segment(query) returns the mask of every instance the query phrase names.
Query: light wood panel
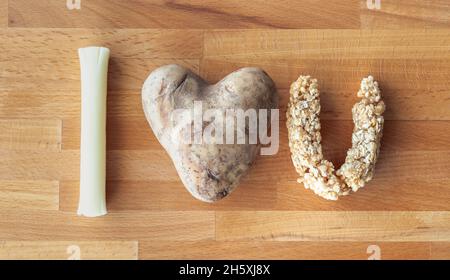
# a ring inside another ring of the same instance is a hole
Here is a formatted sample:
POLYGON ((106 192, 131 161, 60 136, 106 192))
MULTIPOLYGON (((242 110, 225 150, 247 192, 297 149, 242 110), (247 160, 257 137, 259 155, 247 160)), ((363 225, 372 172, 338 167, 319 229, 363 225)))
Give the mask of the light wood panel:
MULTIPOLYGON (((70 121, 76 119, 80 112, 80 93, 71 90, 57 92, 53 91, 39 92, 6 91, 0 92, 0 101, 4 103, 0 107, 0 118, 20 118, 28 114, 32 114, 41 118, 65 118, 70 121)), ((403 89, 398 91, 389 89, 388 85, 382 84, 382 89, 387 103, 386 120, 450 120, 450 113, 448 109, 450 105, 450 91, 439 89, 429 89, 429 91, 403 89), (427 98, 423 98, 423 94, 428 94, 427 98)), ((355 79, 355 84, 351 86, 337 86, 332 89, 323 88, 321 99, 322 111, 320 116, 322 120, 351 120, 351 108, 358 101, 356 94, 359 87, 359 79, 355 79)), ((108 97, 108 113, 111 117, 126 116, 145 122, 141 101, 140 88, 122 91, 110 91, 108 97)), ((280 89, 280 120, 284 122, 289 91, 285 89, 280 89)))
POLYGON ((423 59, 438 59, 447 58, 450 51, 450 44, 449 29, 412 29, 407 32, 403 30, 319 30, 243 30, 205 31, 205 38, 204 53, 205 57, 216 57, 227 58, 231 57, 250 58, 295 59, 406 59, 410 58, 423 59))
MULTIPOLYGON (((40 28, 36 29, 8 28, 10 29, 0 29, 0 38, 3 42, 0 46, 0 58, 22 60, 29 58, 47 59, 58 65, 66 65, 78 57, 77 48, 93 45, 101 45, 110 48, 113 58, 163 59, 198 58, 202 55, 203 31, 199 30, 176 30, 154 29, 83 29, 79 28, 61 29, 40 28)), ((19 69, 26 72, 26 66, 19 69)))
MULTIPOLYGON (((80 96, 80 75, 79 62, 77 58, 58 61, 52 60, 45 58, 27 58, 25 59, 3 60, 0 65, 4 72, 0 79, 0 90, 7 91, 12 91, 16 94, 22 94, 22 99, 27 92, 30 98, 35 98, 39 95, 36 91, 44 91, 46 100, 52 101, 52 96, 59 94, 56 98, 68 95, 80 96)), ((171 60, 165 59, 130 59, 113 57, 110 61, 108 76, 108 87, 110 90, 109 95, 113 95, 115 91, 131 90, 136 94, 140 93, 143 83, 152 70, 163 65, 173 63, 179 64, 189 68, 196 72, 198 71, 198 60, 186 59, 171 60)))
POLYGON ((421 179, 385 180, 378 179, 370 183, 363 189, 335 203, 324 201, 314 196, 310 190, 304 189, 302 185, 292 180, 279 183, 277 189, 277 203, 274 208, 278 210, 296 210, 307 211, 311 210, 330 211, 377 211, 381 210, 400 211, 415 211, 413 210, 428 211, 432 210, 439 211, 449 211, 450 207, 448 202, 450 198, 450 189, 448 180, 434 180, 427 176, 421 179))
MULTIPOLYGON (((6 159, 0 163, 0 179, 10 180, 19 179, 26 179, 30 180, 39 179, 75 180, 79 178, 79 150, 66 150, 54 153, 34 151, 4 151, 0 150, 0 157, 6 159)), ((107 156, 107 177, 113 180, 124 179, 144 180, 150 178, 158 179, 162 180, 170 178, 176 178, 176 172, 172 167, 166 168, 172 165, 167 154, 163 150, 145 151, 127 151, 108 151, 107 156)))
MULTIPOLYGON (((64 91, 58 92, 53 91, 43 92, 4 92, 0 93, 0 100, 5 101, 1 108, 0 116, 4 118, 18 118, 25 115, 31 115, 44 118, 63 118, 63 125, 66 123, 65 119, 79 121, 81 106, 80 104, 81 98, 80 92, 68 91, 64 91)), ((107 105, 108 115, 122 117, 127 116, 144 118, 144 114, 142 110, 140 91, 127 91, 115 95, 112 91, 107 98, 107 105)))
MULTIPOLYGON (((153 211, 162 210, 166 211, 207 210, 212 211, 222 209, 228 209, 239 210, 246 209, 275 210, 277 202, 277 186, 268 184, 261 180, 260 181, 251 179, 243 180, 238 189, 228 198, 216 204, 203 203, 192 199, 192 198, 179 179, 172 181, 155 181, 147 180, 143 181, 123 180, 112 180, 107 182, 107 197, 108 209, 115 211, 153 211)), ((79 189, 79 181, 61 181, 60 200, 60 209, 64 211, 72 211, 77 208, 79 189)))
POLYGON ((3 28, 8 26, 8 0, 0 0, 0 28, 3 28))
MULTIPOLYGON (((429 95, 433 92, 445 94, 446 85, 443 79, 450 75, 450 60, 449 51, 439 59, 383 59, 369 59, 365 58, 351 59, 342 58, 332 59, 300 58, 285 58, 281 59, 271 58, 270 54, 264 57, 256 57, 250 56, 242 57, 232 55, 225 57, 213 55, 202 60, 201 73, 206 79, 212 82, 216 82, 232 71, 247 66, 255 66, 263 68, 272 78, 279 89, 289 89, 292 82, 296 80, 300 74, 314 76, 319 80, 321 89, 329 92, 349 90, 355 95, 363 76, 372 75, 380 82, 381 87, 385 86, 399 95, 405 95, 406 90, 429 95)), ((389 50, 384 50, 387 55, 389 50)))
MULTIPOLYGON (((282 111, 280 116, 283 120, 288 97, 289 84, 296 79, 298 75, 308 73, 319 79, 322 92, 323 112, 322 119, 351 119, 351 106, 357 101, 356 94, 361 78, 371 73, 379 81, 387 105, 386 119, 401 120, 450 120, 450 92, 445 78, 450 76, 450 60, 354 60, 331 60, 326 63, 332 66, 323 68, 317 67, 319 60, 300 60, 287 62, 271 60, 265 61, 245 60, 211 60, 207 59, 202 61, 202 75, 212 82, 216 82, 228 73, 246 65, 260 66, 273 76, 280 93, 280 107, 282 111)), ((0 100, 4 100, 1 115, 17 115, 25 113, 29 110, 44 117, 79 116, 79 75, 78 62, 74 59, 70 66, 55 67, 53 62, 36 60, 29 70, 17 71, 24 64, 20 61, 6 62, 5 74, 0 80, 4 80, 4 90, 14 89, 13 92, 0 92, 0 100), (45 90, 41 93, 29 94, 32 89, 45 90), (53 92, 63 87, 64 92, 53 92), (42 68, 36 67, 38 63, 42 68)), ((123 114, 142 114, 139 96, 143 82, 153 68, 170 62, 167 60, 146 62, 133 64, 136 60, 121 59, 110 67, 109 88, 109 108, 114 115, 119 110, 116 106, 123 106, 131 110, 123 114)), ((198 62, 180 60, 174 62, 198 71, 198 62)))
MULTIPOLYGON (((180 3, 170 3, 163 1, 129 1, 125 4, 118 0, 108 1, 104 0, 86 1, 81 5, 81 9, 68 9, 63 1, 58 2, 50 0, 41 1, 31 4, 24 0, 14 0, 9 7, 9 27, 77 27, 100 28, 200 28, 204 29, 217 28, 369 28, 408 28, 431 27, 438 28, 449 27, 449 18, 450 10, 448 2, 444 0, 407 1, 381 0, 381 9, 375 9, 367 4, 368 0, 352 1, 328 1, 320 2, 309 0, 295 1, 287 0, 275 3, 271 3, 264 1, 252 1, 246 4, 239 1, 199 1, 193 0, 180 3), (42 12, 52 16, 42 17, 42 12), (199 17, 193 21, 192 16, 199 17)), ((5 14, 7 20, 8 16, 5 4, 5 14)))
POLYGON ((409 241, 413 242, 422 241, 450 241, 450 227, 448 223, 450 216, 449 212, 402 212, 398 211, 392 212, 381 211, 377 212, 360 212, 356 211, 342 212, 288 211, 280 211, 276 212, 268 211, 221 211, 216 213, 216 239, 225 241, 242 240, 312 241, 409 241))
MULTIPOLYGON (((6 159, 0 163, 0 179, 43 179, 58 178, 58 180, 74 180, 78 177, 79 151, 66 150, 59 153, 8 151, 0 151, 0 155, 6 159)), ((384 162, 377 167, 377 180, 392 180, 392 182, 404 182, 408 180, 417 180, 438 181, 445 182, 448 178, 449 163, 447 159, 450 155, 449 151, 425 151, 421 152, 411 151, 399 151, 397 152, 381 152, 379 162, 384 162)), ((169 157, 163 150, 145 151, 127 151, 109 151, 107 157, 107 174, 111 180, 121 180, 125 179, 144 180, 151 178, 155 180, 172 180, 177 177, 169 157)), ((255 163, 251 173, 246 177, 264 180, 268 183, 286 183, 294 174, 292 170, 285 167, 291 165, 288 151, 281 150, 277 155, 270 157, 262 157, 255 163), (274 171, 273 166, 285 166, 274 171)), ((327 155, 330 160, 338 163, 340 158, 340 152, 330 151, 327 155)))
MULTIPOLYGON (((133 117, 126 114, 113 117, 110 113, 107 123, 107 149, 112 150, 149 150, 160 149, 161 146, 152 132, 148 127, 148 123, 141 111, 142 116, 138 117, 133 117)), ((80 145, 80 122, 78 118, 71 118, 64 121, 63 128, 63 149, 69 150, 74 149, 79 149, 80 145)))
POLYGON ((215 225, 215 212, 207 211, 153 211, 149 212, 135 211, 123 211, 117 212, 111 211, 105 216, 94 219, 76 216, 76 209, 70 212, 36 210, 32 212, 15 209, 2 209, 2 218, 0 222, 0 240, 27 241, 41 240, 46 241, 64 241, 69 240, 92 241, 114 241, 145 240, 174 240, 183 241, 210 240, 214 239, 215 225))
MULTIPOLYGON (((239 187, 226 199, 213 205, 201 203, 192 199, 179 180, 171 182, 163 181, 148 181, 114 180, 107 182, 107 200, 109 209, 118 211, 129 210, 143 211, 164 210, 263 210, 267 211, 288 210, 308 211, 312 210, 329 211, 354 211, 361 210, 370 211, 385 210, 400 211, 418 210, 427 211, 432 210, 449 211, 450 182, 423 181, 419 182, 392 182, 388 180, 378 180, 370 184, 366 188, 351 196, 343 198, 335 203, 321 200, 295 181, 296 177, 293 170, 289 180, 274 184, 269 182, 250 178, 243 179, 239 187)), ((61 185, 60 198, 60 206, 62 210, 69 211, 76 209, 78 201, 78 181, 63 181, 61 185)))
MULTIPOLYGON (((376 180, 391 180, 392 183, 410 180, 422 180, 425 178, 432 182, 434 180, 443 182, 448 179, 448 173, 450 163, 447 161, 450 152, 446 151, 423 151, 419 152, 409 151, 405 151, 389 152, 381 151, 376 171, 377 175, 376 180)), ((273 183, 276 181, 282 183, 286 183, 286 177, 289 173, 286 168, 273 171, 269 174, 267 172, 274 166, 290 166, 290 162, 289 153, 281 150, 278 154, 272 157, 265 157, 255 163, 255 167, 250 176, 261 176, 273 183)), ((345 157, 345 151, 330 151, 325 154, 327 158, 337 164, 344 161, 343 154, 345 157)))
MULTIPOLYGON (((7 90, 3 91, 0 91, 0 118, 20 118, 24 116, 33 116, 37 118, 47 119, 56 118, 61 119, 71 117, 79 118, 81 106, 81 98, 80 91, 69 91, 65 90, 57 91, 45 91, 41 92, 35 91, 24 91, 7 90)), ((7 85, 7 83, 3 83, 3 85, 7 85)))
POLYGON ((0 259, 67 259, 77 253, 71 245, 80 246, 81 259, 175 259, 368 259, 368 245, 379 245, 382 259, 450 259, 450 226, 450 109, 450 49, 449 2, 442 0, 405 1, 381 0, 381 10, 368 10, 366 0, 324 1, 303 0, 263 1, 221 1, 99 0, 81 1, 81 10, 68 10, 65 1, 0 1, 0 190, 0 259), (246 66, 261 66, 274 80, 280 92, 280 146, 277 155, 259 158, 233 194, 216 204, 201 203, 192 198, 181 183, 171 161, 149 128, 142 111, 140 94, 143 81, 154 68, 175 62, 192 69, 214 83, 236 69, 246 66), (296 182, 297 176, 291 164, 284 121, 289 85, 301 74, 310 74, 319 79, 322 92, 322 131, 325 156, 339 166, 344 160, 352 129, 351 112, 361 78, 371 74, 379 81, 387 106, 385 129, 375 178, 363 189, 336 202, 324 201, 296 182), (77 48, 95 44, 109 47, 111 51, 108 82, 107 169, 107 202, 109 214, 96 220, 76 216, 79 192, 80 86, 77 48))
POLYGON ((10 27, 54 27, 125 28, 234 28, 359 28, 359 5, 357 1, 347 0, 335 0, 320 2, 312 0, 297 0, 267 1, 261 0, 247 1, 231 0, 227 1, 205 0, 174 1, 152 0, 134 0, 125 2, 118 0, 96 0, 82 1, 80 10, 70 10, 66 8, 64 1, 44 0, 31 4, 25 0, 13 0, 9 6, 9 13, 10 27), (43 12, 49 16, 42 17, 43 12))
POLYGON ((379 29, 392 28, 450 28, 450 3, 446 0, 378 0, 381 4, 380 9, 378 9, 372 5, 368 6, 367 2, 375 3, 375 0, 360 0, 361 4, 361 28, 375 28, 379 29))
MULTIPOLYGON (((330 259, 337 260, 345 259, 360 260, 366 260, 374 254, 372 250, 368 250, 369 246, 378 246, 380 254, 380 259, 384 260, 409 259, 435 259, 440 257, 439 252, 435 252, 435 248, 448 248, 443 245, 449 243, 427 242, 333 242, 322 241, 318 242, 301 242, 291 241, 287 242, 271 241, 225 241, 213 242, 209 241, 193 242, 149 242, 145 241, 140 243, 139 259, 184 259, 188 260, 197 259, 229 259, 258 260, 262 259, 271 260, 297 260, 301 259, 312 260, 330 259), (430 247, 433 248, 430 256, 430 247)), ((449 258, 450 252, 438 249, 442 254, 443 258, 449 258)))
MULTIPOLYGON (((385 132, 383 136, 383 150, 390 151, 436 151, 448 149, 448 140, 446 136, 450 134, 450 122, 446 121, 395 121, 387 120, 385 123, 385 132)), ((138 117, 134 117, 124 114, 118 116, 112 115, 108 118, 107 129, 107 145, 109 150, 148 150, 161 149, 161 145, 148 127, 148 123, 144 116, 138 117)), ((335 150, 345 152, 351 145, 351 135, 354 125, 352 121, 348 120, 321 120, 322 134, 322 143, 324 151, 333 151, 335 150)), ((63 121, 63 149, 69 150, 74 149, 79 149, 80 129, 80 120, 71 118, 63 121)), ((287 150, 287 129, 283 121, 279 125, 280 145, 280 149, 287 150)))
MULTIPOLYGON (((296 210, 372 210, 380 209, 391 210, 449 210, 450 186, 445 158, 434 165, 433 163, 440 156, 433 157, 448 149, 447 136, 450 132, 449 122, 419 122, 387 121, 383 142, 382 157, 380 161, 389 160, 389 169, 380 171, 377 167, 375 180, 364 189, 353 195, 332 203, 317 198, 295 181, 297 176, 290 164, 287 143, 283 140, 279 154, 273 157, 260 157, 251 171, 236 191, 228 198, 214 205, 194 202, 177 178, 165 178, 160 181, 154 180, 153 176, 141 181, 123 178, 119 181, 108 181, 108 192, 114 193, 114 197, 108 200, 108 204, 111 209, 130 210, 144 210, 161 209, 174 210, 197 209, 225 209, 296 210), (429 158, 423 157, 416 161, 425 161, 423 165, 433 164, 426 171, 415 166, 418 164, 407 159, 413 154, 424 156, 425 151, 431 152, 429 158), (267 173, 274 166, 278 166, 281 171, 277 174, 277 178, 273 179, 274 171, 267 173), (386 159, 384 155, 391 155, 393 158, 386 159), (394 164, 399 167, 391 171, 394 164), (397 158, 401 153, 404 158, 397 158), (137 195, 147 193, 149 195, 137 195), (437 168, 442 165, 443 169, 437 168), (175 198, 174 193, 178 194, 175 198)), ((125 121, 121 124, 116 124, 117 118, 110 125, 119 129, 109 133, 111 139, 108 146, 112 149, 156 150, 161 148, 154 136, 147 136, 148 132, 145 128, 140 131, 134 126, 125 121), (133 136, 116 139, 114 134, 129 135, 135 129, 133 136), (132 130, 128 133, 122 132, 122 126, 132 130)), ((323 144, 325 155, 338 165, 343 162, 347 148, 350 146, 350 137, 353 125, 350 121, 323 121, 323 144)), ((78 182, 63 182, 61 189, 62 209, 73 209, 77 203, 78 182)), ((71 143, 72 149, 79 146, 79 129, 72 129, 74 135, 67 133, 66 138, 77 139, 71 143)), ((280 135, 281 139, 287 139, 286 129, 282 125, 280 135)), ((171 160, 167 158, 167 168, 171 168, 171 160)), ((145 127, 145 121, 138 123, 145 127)), ((164 164, 160 160, 159 165, 164 164)))
POLYGON ((62 124, 61 120, 46 120, 24 119, 0 119, 0 149, 9 150, 38 150, 61 151, 61 138, 62 124))
POLYGON ((138 257, 138 242, 134 241, 0 241, 0 259, 13 260, 136 260, 138 257))
POLYGON ((250 56, 239 59, 239 55, 223 58, 219 56, 202 60, 201 74, 211 82, 217 82, 228 73, 245 66, 257 66, 265 70, 274 80, 279 89, 280 99, 280 119, 285 119, 285 110, 289 97, 290 84, 297 79, 299 75, 310 75, 318 79, 321 92, 321 102, 322 108, 321 119, 351 119, 351 108, 358 99, 356 95, 362 78, 372 74, 379 83, 383 97, 387 103, 386 119, 393 120, 450 120, 450 92, 447 79, 450 75, 450 50, 444 59, 435 60, 401 59, 329 59, 282 59, 254 58, 250 56))
POLYGON ((450 243, 438 242, 440 243, 434 243, 431 245, 430 254, 432 259, 441 260, 449 260, 450 258, 450 243))
POLYGON ((0 209, 23 209, 32 211, 33 210, 59 210, 59 181, 44 181, 40 180, 32 181, 24 181, 14 180, 12 181, 0 180, 0 209))

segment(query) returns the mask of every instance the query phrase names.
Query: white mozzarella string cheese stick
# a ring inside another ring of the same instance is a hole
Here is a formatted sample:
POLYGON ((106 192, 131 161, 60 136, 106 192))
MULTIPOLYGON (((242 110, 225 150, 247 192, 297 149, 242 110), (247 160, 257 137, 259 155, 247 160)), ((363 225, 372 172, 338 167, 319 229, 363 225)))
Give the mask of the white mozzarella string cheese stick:
POLYGON ((87 47, 78 49, 81 69, 81 132, 80 155, 80 195, 79 200, 78 215, 89 217, 95 217, 107 214, 106 205, 105 191, 106 177, 106 109, 107 87, 107 76, 110 51, 108 48, 100 47, 87 47))

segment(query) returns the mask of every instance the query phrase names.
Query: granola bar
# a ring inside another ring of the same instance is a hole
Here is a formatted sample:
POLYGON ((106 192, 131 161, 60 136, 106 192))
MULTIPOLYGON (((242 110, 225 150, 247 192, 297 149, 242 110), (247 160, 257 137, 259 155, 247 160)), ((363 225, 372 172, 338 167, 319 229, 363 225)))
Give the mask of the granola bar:
POLYGON ((385 110, 384 102, 382 101, 378 84, 371 76, 362 80, 360 89, 357 95, 362 99, 353 106, 352 111, 354 126, 352 137, 352 147, 348 150, 345 162, 336 172, 333 163, 323 158, 321 142, 320 125, 320 94, 317 81, 309 76, 301 76, 291 86, 287 114, 287 123, 289 142, 293 164, 300 177, 297 182, 304 184, 305 188, 313 190, 317 195, 330 200, 337 200, 339 196, 348 194, 356 191, 372 179, 376 162, 379 152, 384 120, 382 115, 385 110))

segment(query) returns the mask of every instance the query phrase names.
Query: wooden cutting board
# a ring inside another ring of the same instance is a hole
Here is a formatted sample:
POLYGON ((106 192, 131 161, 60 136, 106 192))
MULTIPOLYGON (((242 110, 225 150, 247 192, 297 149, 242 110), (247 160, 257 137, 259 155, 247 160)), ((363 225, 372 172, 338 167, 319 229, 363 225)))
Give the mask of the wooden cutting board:
POLYGON ((63 0, 0 0, 0 258, 41 258, 84 259, 93 258, 148 259, 334 259, 338 258, 355 259, 380 258, 385 259, 449 259, 450 253, 450 2, 446 0, 381 0, 380 10, 374 1, 339 0, 331 1, 298 0, 272 1, 157 1, 81 0, 80 8, 63 0), (274 78, 281 96, 280 147, 278 155, 259 158, 249 174, 231 196, 215 204, 207 204, 194 200, 183 187, 170 160, 147 125, 140 103, 140 87, 147 76, 155 67, 175 62, 191 68, 213 83, 228 73, 243 66, 260 66, 274 78), (379 82, 387 105, 384 139, 374 180, 361 190, 336 202, 323 201, 296 183, 297 176, 290 161, 284 117, 289 85, 299 74, 310 74, 319 79, 322 91, 322 127, 325 155, 337 165, 341 165, 351 142, 351 111, 361 79, 371 73, 379 82), (109 71, 107 188, 108 216, 94 219, 76 217, 79 173, 80 87, 77 48, 95 44, 110 47, 112 54, 109 71))

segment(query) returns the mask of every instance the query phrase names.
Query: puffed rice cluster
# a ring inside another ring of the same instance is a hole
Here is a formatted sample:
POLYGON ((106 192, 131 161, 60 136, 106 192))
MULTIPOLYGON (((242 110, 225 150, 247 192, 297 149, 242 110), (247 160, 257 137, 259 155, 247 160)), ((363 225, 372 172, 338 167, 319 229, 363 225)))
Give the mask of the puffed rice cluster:
POLYGON ((292 161, 300 177, 297 182, 304 184, 305 188, 313 190, 318 195, 329 200, 337 200, 340 195, 347 195, 352 191, 356 191, 372 179, 375 165, 379 152, 384 120, 382 115, 385 110, 385 105, 381 98, 378 83, 370 76, 362 80, 360 89, 357 94, 362 99, 352 107, 352 111, 354 126, 352 137, 352 147, 348 150, 345 162, 336 173, 333 163, 323 158, 320 129, 321 129, 319 116, 321 108, 317 80, 307 76, 301 76, 291 86, 287 114, 287 125, 292 161))

